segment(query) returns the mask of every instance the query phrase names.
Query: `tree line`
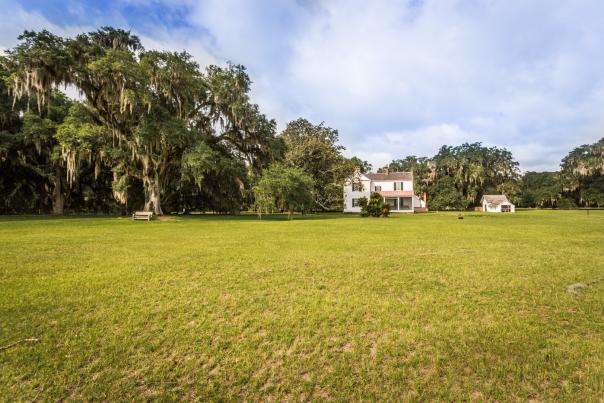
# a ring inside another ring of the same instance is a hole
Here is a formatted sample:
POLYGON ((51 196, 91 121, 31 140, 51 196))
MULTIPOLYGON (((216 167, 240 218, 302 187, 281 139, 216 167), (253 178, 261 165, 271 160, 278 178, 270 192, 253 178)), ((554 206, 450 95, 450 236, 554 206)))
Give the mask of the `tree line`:
POLYGON ((143 209, 160 214, 167 212, 207 211, 230 213, 259 206, 269 209, 335 210, 341 206, 341 184, 362 161, 343 157, 337 130, 300 119, 289 123, 282 133, 277 134, 275 121, 266 117, 250 98, 251 81, 242 65, 210 66, 202 70, 187 53, 144 50, 138 37, 127 31, 107 27, 68 39, 45 31, 27 31, 19 37, 19 44, 0 57, 0 213, 54 213, 73 212, 96 213, 123 213, 143 209), (272 175, 285 169, 304 185, 311 200, 283 202, 283 195, 272 194, 283 189, 267 187, 268 179, 260 182, 263 172, 272 175), (80 94, 81 102, 69 98, 59 89, 68 89, 80 94))
MULTIPOLYGON (((145 50, 138 37, 127 31, 106 27, 68 39, 45 31, 25 31, 19 38, 19 44, 0 57, 0 213, 102 213, 123 214, 143 209, 159 214, 170 212, 210 211, 230 214, 251 209, 261 212, 280 211, 331 211, 342 209, 342 187, 355 171, 368 172, 373 167, 359 158, 346 158, 336 129, 299 118, 278 134, 276 122, 264 115, 250 97, 251 81, 243 65, 229 64, 201 69, 188 53, 145 50), (64 95, 66 90, 80 94, 78 101, 64 95)), ((528 172, 522 175, 510 151, 477 143, 442 147, 434 157, 409 156, 389 163, 390 171, 414 171, 416 192, 428 194, 430 209, 466 209, 475 206, 483 194, 503 193, 521 207, 543 207, 604 206, 604 138, 595 144, 580 146, 563 159, 560 172, 528 172)))
POLYGON ((521 207, 555 208, 604 207, 604 138, 595 143, 578 147, 571 151, 561 162, 561 169, 556 172, 520 172, 518 163, 508 150, 496 147, 486 147, 479 143, 466 143, 459 146, 443 146, 432 158, 411 156, 392 161, 387 167, 392 171, 414 171, 415 190, 428 193, 428 208, 435 210, 464 210, 478 205, 483 194, 505 194, 512 202, 521 207))

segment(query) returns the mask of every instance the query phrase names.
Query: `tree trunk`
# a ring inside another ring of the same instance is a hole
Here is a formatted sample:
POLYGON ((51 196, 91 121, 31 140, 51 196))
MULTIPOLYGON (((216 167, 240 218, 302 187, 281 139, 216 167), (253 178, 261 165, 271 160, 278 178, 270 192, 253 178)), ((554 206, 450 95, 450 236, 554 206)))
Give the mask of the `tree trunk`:
POLYGON ((160 198, 161 190, 159 176, 157 169, 151 169, 151 161, 150 157, 146 156, 142 159, 143 165, 143 182, 145 189, 145 195, 146 199, 144 211, 151 211, 157 215, 163 215, 160 198))
POLYGON ((144 211, 153 211, 154 214, 159 215, 163 215, 162 208, 161 210, 160 191, 159 182, 156 178, 156 180, 148 182, 148 187, 147 191, 148 197, 147 202, 146 200, 144 211))
POLYGON ((60 167, 56 168, 54 183, 53 199, 53 203, 52 214, 55 215, 64 215, 64 197, 62 189, 62 172, 60 167))

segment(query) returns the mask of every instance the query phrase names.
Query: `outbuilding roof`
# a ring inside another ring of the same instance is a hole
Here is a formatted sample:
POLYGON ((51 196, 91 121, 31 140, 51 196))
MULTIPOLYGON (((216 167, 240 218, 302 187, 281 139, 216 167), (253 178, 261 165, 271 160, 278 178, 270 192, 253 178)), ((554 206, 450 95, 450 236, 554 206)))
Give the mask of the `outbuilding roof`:
POLYGON ((364 175, 369 179, 373 181, 389 181, 402 180, 409 181, 413 180, 413 172, 390 172, 388 173, 365 173, 364 175))
POLYGON ((509 201, 505 195, 483 195, 482 199, 486 201, 489 205, 496 206, 500 205, 501 204, 508 203, 509 205, 509 201))

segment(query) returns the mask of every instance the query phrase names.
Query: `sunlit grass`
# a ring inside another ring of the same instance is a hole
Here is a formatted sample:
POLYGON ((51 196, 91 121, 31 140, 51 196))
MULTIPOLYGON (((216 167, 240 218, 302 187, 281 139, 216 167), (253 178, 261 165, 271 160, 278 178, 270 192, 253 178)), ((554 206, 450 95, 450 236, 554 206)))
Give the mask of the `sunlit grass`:
POLYGON ((107 400, 153 399, 252 400, 357 400, 361 399, 446 400, 600 400, 604 394, 604 212, 523 211, 513 215, 466 214, 461 221, 456 214, 396 215, 387 219, 362 218, 351 215, 298 216, 291 222, 279 216, 260 221, 254 216, 227 217, 215 216, 176 217, 149 222, 136 222, 123 218, 0 218, 0 348, 24 339, 37 338, 0 350, 0 400, 62 399, 107 400), (580 282, 590 283, 578 296, 567 292, 568 285, 580 282))

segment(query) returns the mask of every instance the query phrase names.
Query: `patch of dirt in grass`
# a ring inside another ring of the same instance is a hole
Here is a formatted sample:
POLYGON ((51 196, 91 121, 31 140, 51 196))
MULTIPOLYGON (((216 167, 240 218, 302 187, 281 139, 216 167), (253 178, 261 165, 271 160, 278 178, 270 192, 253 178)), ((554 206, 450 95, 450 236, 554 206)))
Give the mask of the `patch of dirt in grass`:
POLYGON ((297 349, 300 339, 299 337, 295 337, 295 339, 294 340, 285 353, 288 356, 292 355, 297 349))
POLYGON ((217 365, 215 365, 211 367, 208 372, 208 375, 213 376, 217 376, 220 371, 220 367, 217 365))
POLYGON ((323 400, 325 401, 330 400, 330 396, 328 392, 325 389, 321 388, 317 388, 315 391, 315 396, 319 398, 319 400, 323 400))
POLYGON ((372 359, 376 359, 375 358, 377 354, 378 349, 377 348, 377 343, 373 342, 372 343, 370 349, 370 355, 372 359))
POLYGON ((583 295, 583 291, 593 285, 599 282, 604 280, 604 277, 600 277, 587 282, 581 282, 570 284, 567 288, 567 292, 578 297, 583 295))
POLYGON ((575 283, 568 286, 567 288, 567 292, 576 296, 581 296, 582 294, 579 290, 583 289, 588 287, 588 285, 584 283, 578 282, 580 283, 575 283))

